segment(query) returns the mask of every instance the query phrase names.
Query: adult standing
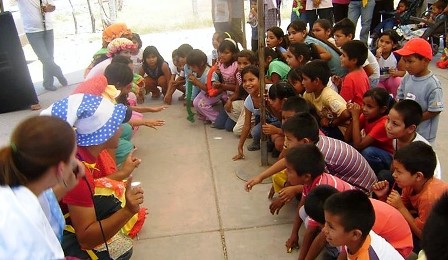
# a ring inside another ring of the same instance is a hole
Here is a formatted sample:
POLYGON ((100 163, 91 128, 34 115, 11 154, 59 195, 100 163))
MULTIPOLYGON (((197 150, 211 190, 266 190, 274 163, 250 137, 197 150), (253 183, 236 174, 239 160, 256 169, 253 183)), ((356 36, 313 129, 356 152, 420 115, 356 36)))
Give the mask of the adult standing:
POLYGON ((333 20, 333 8, 332 1, 330 0, 306 0, 306 19, 310 29, 312 28, 314 23, 318 18, 321 19, 326 19, 330 21, 332 24, 333 20))
MULTIPOLYGON (((264 6, 265 28, 266 30, 272 27, 279 25, 279 9, 276 0, 264 0, 264 6)), ((253 24, 252 28, 251 47, 254 52, 258 50, 258 21, 257 21, 258 17, 257 2, 256 0, 250 0, 250 4, 251 8, 249 17, 250 16, 254 17, 257 22, 253 24)))
POLYGON ((370 31, 371 35, 374 31, 374 28, 382 21, 393 16, 391 13, 394 11, 394 0, 376 0, 371 22, 370 29, 370 31))
POLYGON ((31 45, 38 58, 43 63, 43 87, 48 90, 53 91, 58 89, 53 85, 54 81, 54 77, 56 77, 62 86, 67 86, 67 81, 62 72, 60 67, 54 62, 54 36, 52 18, 52 13, 55 9, 55 5, 53 4, 53 0, 18 0, 18 5, 23 22, 24 30, 31 45))
POLYGON ((345 18, 348 17, 348 8, 350 1, 351 0, 333 0, 332 2, 333 6, 334 22, 335 23, 336 23, 345 18))
POLYGON ((216 32, 228 32, 234 40, 242 45, 245 50, 246 44, 245 36, 243 32, 243 28, 244 4, 241 0, 212 0, 212 16, 215 29, 216 32))
POLYGON ((356 26, 360 17, 361 17, 361 26, 360 37, 359 37, 362 42, 367 43, 369 36, 370 26, 375 5, 375 0, 351 0, 349 4, 348 11, 348 17, 356 26))

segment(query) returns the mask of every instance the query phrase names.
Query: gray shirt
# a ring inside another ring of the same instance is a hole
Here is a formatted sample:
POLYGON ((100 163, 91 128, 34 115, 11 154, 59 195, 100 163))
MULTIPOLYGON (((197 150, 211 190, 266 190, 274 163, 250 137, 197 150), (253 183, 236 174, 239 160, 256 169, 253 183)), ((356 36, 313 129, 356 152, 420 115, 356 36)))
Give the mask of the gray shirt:
MULTIPOLYGON (((421 77, 416 77, 412 75, 406 74, 403 78, 397 92, 397 98, 401 100, 404 99, 409 99, 414 100, 419 103, 422 108, 423 112, 429 111, 430 112, 439 112, 444 109, 443 94, 440 82, 431 71, 428 75, 421 77)), ((416 131, 432 144, 434 144, 438 127, 439 115, 421 122, 416 131)))

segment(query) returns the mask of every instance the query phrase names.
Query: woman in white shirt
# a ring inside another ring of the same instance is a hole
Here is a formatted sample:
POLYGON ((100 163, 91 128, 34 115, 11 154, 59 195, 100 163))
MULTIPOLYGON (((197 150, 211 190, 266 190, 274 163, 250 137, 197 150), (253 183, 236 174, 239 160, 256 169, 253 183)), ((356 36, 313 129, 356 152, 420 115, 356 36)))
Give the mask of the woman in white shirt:
POLYGON ((0 201, 2 201, 2 209, 0 213, 0 259, 64 259, 64 254, 59 241, 52 229, 42 208, 37 197, 52 187, 60 186, 54 189, 56 193, 65 192, 74 187, 84 174, 82 166, 76 158, 75 132, 68 123, 56 117, 44 116, 36 116, 27 119, 18 125, 12 134, 11 140, 9 145, 0 149, 0 201))

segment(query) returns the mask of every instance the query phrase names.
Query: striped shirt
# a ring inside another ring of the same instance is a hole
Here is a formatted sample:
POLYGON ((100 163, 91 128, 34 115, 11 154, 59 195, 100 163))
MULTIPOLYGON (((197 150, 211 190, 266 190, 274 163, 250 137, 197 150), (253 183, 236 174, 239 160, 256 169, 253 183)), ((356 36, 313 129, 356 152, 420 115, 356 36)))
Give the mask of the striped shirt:
POLYGON ((324 136, 319 136, 319 140, 316 145, 319 148, 323 155, 325 160, 327 169, 329 173, 345 181, 359 189, 365 192, 371 192, 371 187, 377 180, 376 175, 362 155, 354 148, 345 142, 324 136))

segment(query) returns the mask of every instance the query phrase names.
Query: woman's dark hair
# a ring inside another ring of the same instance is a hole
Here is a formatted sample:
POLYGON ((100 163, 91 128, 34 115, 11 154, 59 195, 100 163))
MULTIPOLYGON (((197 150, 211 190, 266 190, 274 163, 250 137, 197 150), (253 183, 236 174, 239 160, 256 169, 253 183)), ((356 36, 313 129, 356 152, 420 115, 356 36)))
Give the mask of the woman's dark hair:
POLYGON ((288 48, 288 49, 297 59, 299 56, 303 56, 303 63, 305 63, 311 60, 319 59, 320 57, 315 44, 311 43, 312 44, 300 43, 292 43, 288 48))
MULTIPOLYGON (((233 40, 229 38, 225 38, 219 45, 218 50, 218 52, 224 52, 225 50, 229 50, 233 55, 231 63, 232 63, 237 59, 237 55, 239 52, 239 50, 236 42, 233 40)), ((230 65, 229 63, 228 65, 230 65)))
POLYGON ((56 117, 48 116, 35 116, 25 120, 18 125, 13 132, 9 146, 0 149, 0 185, 7 185, 11 186, 26 185, 31 182, 38 180, 50 167, 55 166, 60 162, 68 163, 76 144, 75 139, 75 133, 72 127, 66 122, 56 117))
POLYGON ((298 95, 297 94, 294 88, 291 84, 286 81, 279 81, 271 86, 269 89, 268 93, 269 99, 273 100, 276 99, 283 99, 288 98, 294 96, 298 95))
POLYGON ((119 63, 123 64, 128 65, 132 63, 132 60, 128 57, 121 55, 117 55, 113 57, 111 61, 111 65, 113 63, 119 63))
POLYGON ((387 115, 395 103, 395 99, 388 93, 386 89, 378 87, 377 87, 370 89, 364 93, 363 97, 371 97, 377 104, 380 108, 382 107, 386 107, 386 109, 382 114, 381 116, 386 115, 387 115))
POLYGON ((257 77, 258 79, 259 77, 259 68, 257 66, 253 65, 250 65, 246 67, 241 71, 241 77, 243 78, 245 74, 250 73, 251 73, 257 77))
POLYGON ((141 49, 142 47, 142 41, 138 33, 132 33, 131 40, 132 41, 136 43, 137 45, 137 49, 141 49))
POLYGON ((325 31, 330 30, 332 30, 333 27, 331 22, 327 19, 318 19, 314 22, 313 26, 315 24, 319 24, 325 31))
POLYGON ((148 65, 146 62, 146 60, 151 54, 156 56, 157 58, 157 65, 158 67, 165 62, 164 58, 161 56, 159 52, 155 46, 147 46, 144 51, 143 54, 143 61, 142 66, 145 71, 149 69, 148 65))
POLYGON ((258 58, 255 54, 255 53, 250 50, 242 50, 237 54, 237 58, 242 57, 243 57, 247 58, 252 65, 254 65, 258 62, 258 58))
MULTIPOLYGON (((271 58, 272 56, 272 60, 279 58, 278 53, 274 50, 268 47, 264 47, 264 48, 265 59, 270 56, 271 58)), ((259 53, 259 49, 256 53, 256 55, 257 57, 259 53)))

